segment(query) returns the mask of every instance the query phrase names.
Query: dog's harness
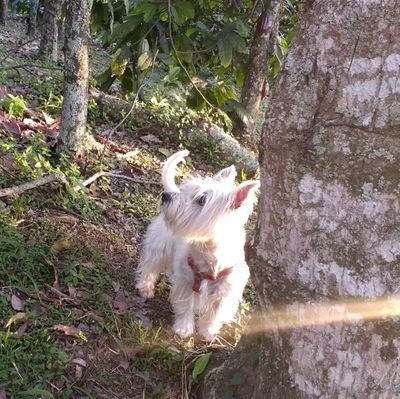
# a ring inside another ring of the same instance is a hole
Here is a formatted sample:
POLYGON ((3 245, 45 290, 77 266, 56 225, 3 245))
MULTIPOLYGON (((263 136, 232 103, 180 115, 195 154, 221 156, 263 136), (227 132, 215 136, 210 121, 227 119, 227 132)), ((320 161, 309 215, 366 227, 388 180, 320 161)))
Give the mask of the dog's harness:
POLYGON ((226 268, 221 271, 216 275, 210 272, 200 272, 192 257, 193 256, 188 256, 187 261, 189 266, 194 274, 194 279, 192 287, 192 290, 198 293, 200 292, 200 287, 203 280, 217 281, 224 277, 228 275, 233 271, 233 267, 226 268))

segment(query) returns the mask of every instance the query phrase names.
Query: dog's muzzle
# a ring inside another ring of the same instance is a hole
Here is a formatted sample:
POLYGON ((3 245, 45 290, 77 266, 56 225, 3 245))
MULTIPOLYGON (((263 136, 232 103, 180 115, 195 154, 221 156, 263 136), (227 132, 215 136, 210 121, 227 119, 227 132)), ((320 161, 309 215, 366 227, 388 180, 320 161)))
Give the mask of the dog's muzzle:
POLYGON ((161 203, 163 204, 171 202, 171 201, 173 197, 173 193, 163 192, 161 196, 161 203))

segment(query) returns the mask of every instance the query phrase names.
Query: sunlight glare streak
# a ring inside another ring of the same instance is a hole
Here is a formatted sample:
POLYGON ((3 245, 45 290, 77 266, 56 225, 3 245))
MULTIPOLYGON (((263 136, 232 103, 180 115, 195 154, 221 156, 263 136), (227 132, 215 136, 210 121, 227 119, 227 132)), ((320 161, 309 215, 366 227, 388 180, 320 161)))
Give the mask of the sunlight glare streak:
POLYGON ((328 324, 349 323, 400 316, 400 297, 388 297, 372 300, 358 300, 337 302, 315 303, 304 304, 296 303, 269 310, 263 313, 254 314, 247 329, 247 334, 254 334, 271 331, 307 327, 323 326, 328 324))

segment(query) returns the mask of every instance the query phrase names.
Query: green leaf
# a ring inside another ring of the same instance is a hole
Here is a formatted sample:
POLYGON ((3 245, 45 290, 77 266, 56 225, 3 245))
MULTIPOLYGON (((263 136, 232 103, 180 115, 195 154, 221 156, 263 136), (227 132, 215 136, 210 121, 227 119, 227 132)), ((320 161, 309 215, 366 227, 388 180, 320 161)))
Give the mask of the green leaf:
POLYGON ((195 10, 193 6, 189 1, 183 0, 184 1, 179 1, 173 4, 172 8, 171 9, 174 22, 178 25, 181 25, 189 19, 193 19, 195 15, 195 10))
POLYGON ((195 14, 195 10, 192 4, 188 1, 182 1, 178 3, 179 5, 179 10, 181 14, 185 19, 185 20, 194 18, 195 14))
POLYGON ((232 48, 229 43, 221 38, 218 41, 218 52, 221 63, 224 68, 226 68, 231 64, 232 58, 232 48))
POLYGON ((237 35, 234 36, 236 36, 234 40, 234 47, 237 52, 244 54, 248 54, 248 47, 245 40, 241 37, 237 35))
POLYGON ((195 363, 192 373, 192 377, 195 381, 205 370, 209 362, 212 352, 207 353, 199 356, 195 363))
POLYGON ((248 37, 250 32, 249 27, 249 26, 242 21, 241 20, 237 20, 235 26, 236 24, 236 29, 235 29, 239 36, 243 37, 241 38, 246 38, 248 37))
POLYGON ((110 38, 110 43, 114 43, 118 46, 124 41, 126 41, 128 36, 134 32, 142 22, 142 18, 138 16, 128 16, 124 22, 114 25, 113 33, 110 38))

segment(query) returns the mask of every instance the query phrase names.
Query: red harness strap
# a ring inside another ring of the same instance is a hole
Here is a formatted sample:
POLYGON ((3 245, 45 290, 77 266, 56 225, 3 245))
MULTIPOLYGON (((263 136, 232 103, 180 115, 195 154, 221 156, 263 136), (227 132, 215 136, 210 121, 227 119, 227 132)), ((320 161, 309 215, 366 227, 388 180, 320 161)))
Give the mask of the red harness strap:
POLYGON ((194 274, 194 281, 192 286, 192 290, 198 293, 200 292, 201 281, 205 280, 216 281, 228 275, 232 272, 233 268, 233 267, 226 268, 221 271, 216 275, 213 274, 209 272, 200 272, 192 257, 188 255, 187 261, 189 266, 193 272, 194 274))

